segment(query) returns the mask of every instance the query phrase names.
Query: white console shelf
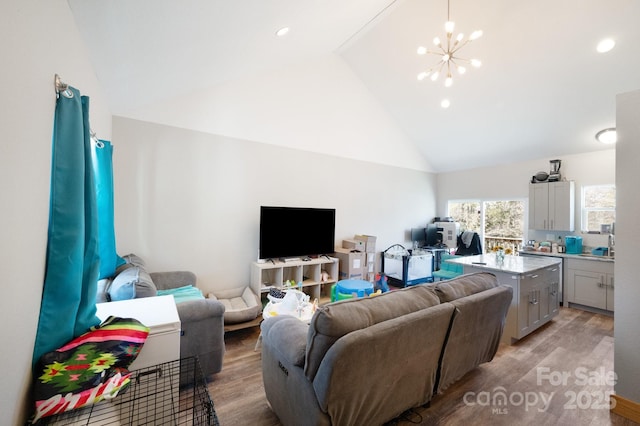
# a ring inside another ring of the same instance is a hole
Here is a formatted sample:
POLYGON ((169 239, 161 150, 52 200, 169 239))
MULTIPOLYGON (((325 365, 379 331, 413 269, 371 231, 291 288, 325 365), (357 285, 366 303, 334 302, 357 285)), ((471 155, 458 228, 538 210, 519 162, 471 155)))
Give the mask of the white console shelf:
POLYGON ((251 288, 257 294, 261 294, 268 293, 269 289, 273 287, 280 289, 285 288, 284 283, 292 279, 296 284, 302 281, 303 291, 309 294, 312 300, 316 298, 320 299, 321 295, 322 286, 326 284, 334 284, 337 280, 339 272, 339 259, 331 257, 321 257, 304 261, 305 260, 285 261, 267 261, 263 263, 253 262, 251 272, 251 288), (322 270, 327 272, 329 276, 327 280, 321 282, 322 270))

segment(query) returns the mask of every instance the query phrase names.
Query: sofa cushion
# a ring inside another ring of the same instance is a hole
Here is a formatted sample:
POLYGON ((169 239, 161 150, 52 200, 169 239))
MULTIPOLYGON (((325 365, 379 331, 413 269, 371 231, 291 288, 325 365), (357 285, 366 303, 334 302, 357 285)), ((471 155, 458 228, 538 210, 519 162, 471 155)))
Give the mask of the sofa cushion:
POLYGON ((440 282, 434 286, 436 293, 439 298, 441 303, 449 302, 467 296, 498 286, 498 282, 495 275, 487 272, 476 273, 463 275, 447 281, 440 282))
POLYGON ((366 328, 370 326, 384 321, 439 304, 439 300, 432 288, 427 285, 417 285, 410 287, 386 293, 375 297, 349 299, 329 304, 323 307, 318 308, 310 323, 306 352, 305 375, 312 381, 325 354, 335 342, 343 336, 353 331, 366 328))
POLYGON ((148 273, 142 267, 136 266, 131 266, 118 274, 114 279, 108 289, 109 297, 111 301, 125 300, 135 298, 151 297, 157 295, 157 289, 148 273))

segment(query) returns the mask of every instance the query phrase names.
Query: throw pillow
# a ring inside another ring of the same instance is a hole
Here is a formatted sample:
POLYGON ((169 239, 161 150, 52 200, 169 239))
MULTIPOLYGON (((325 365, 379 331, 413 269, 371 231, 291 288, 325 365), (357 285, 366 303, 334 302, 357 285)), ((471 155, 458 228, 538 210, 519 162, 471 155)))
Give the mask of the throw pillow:
POLYGON ((114 279, 108 289, 108 293, 111 301, 126 300, 136 298, 152 297, 157 295, 157 289, 150 276, 141 266, 131 266, 118 274, 114 279))
POLYGON ((108 290, 112 281, 112 278, 106 278, 98 281, 97 286, 96 303, 104 303, 109 301, 108 290))

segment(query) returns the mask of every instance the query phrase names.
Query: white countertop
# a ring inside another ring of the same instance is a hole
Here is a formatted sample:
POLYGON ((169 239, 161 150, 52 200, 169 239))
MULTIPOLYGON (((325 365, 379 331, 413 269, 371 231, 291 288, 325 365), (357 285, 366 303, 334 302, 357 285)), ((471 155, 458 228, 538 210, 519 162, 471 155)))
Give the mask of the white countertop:
POLYGON ((614 262, 614 257, 604 256, 600 256, 586 253, 582 254, 574 254, 560 253, 544 252, 529 250, 524 250, 520 251, 520 255, 529 256, 541 256, 561 258, 575 259, 590 260, 608 262, 614 262))
POLYGON ((447 262, 459 264, 482 269, 518 274, 524 274, 556 264, 560 264, 562 260, 556 257, 542 257, 518 256, 506 255, 502 264, 497 263, 495 253, 472 256, 463 256, 447 259, 447 262))

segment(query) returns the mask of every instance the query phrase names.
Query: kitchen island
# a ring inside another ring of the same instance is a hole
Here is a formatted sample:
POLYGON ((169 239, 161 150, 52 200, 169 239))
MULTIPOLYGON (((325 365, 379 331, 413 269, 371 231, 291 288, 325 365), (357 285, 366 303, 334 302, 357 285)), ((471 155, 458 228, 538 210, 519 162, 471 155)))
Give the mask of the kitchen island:
POLYGON ((447 262, 462 265, 464 273, 483 272, 493 273, 497 278, 500 285, 507 285, 513 288, 513 298, 508 314, 502 338, 502 342, 510 344, 524 337, 548 322, 559 313, 559 295, 562 272, 562 259, 548 257, 504 256, 504 260, 500 262, 495 253, 475 256, 462 256, 447 260, 447 262))

